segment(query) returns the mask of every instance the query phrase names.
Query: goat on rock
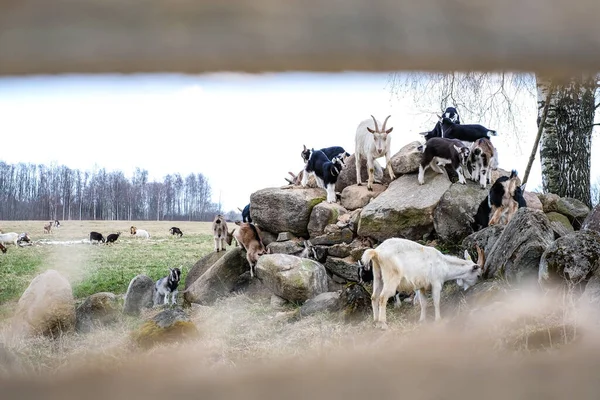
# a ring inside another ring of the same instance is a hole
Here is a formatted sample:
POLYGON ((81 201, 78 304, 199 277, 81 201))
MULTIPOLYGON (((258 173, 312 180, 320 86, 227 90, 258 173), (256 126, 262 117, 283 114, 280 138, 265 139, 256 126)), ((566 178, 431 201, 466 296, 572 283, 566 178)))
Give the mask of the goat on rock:
POLYGON ((418 150, 424 152, 419 167, 418 181, 420 185, 424 184, 424 173, 429 166, 436 172, 440 174, 444 172, 439 166, 449 164, 458 175, 459 183, 467 184, 463 174, 463 168, 469 155, 470 150, 460 140, 434 137, 428 140, 425 145, 418 146, 418 150))
POLYGON ((391 138, 389 134, 393 131, 393 127, 386 130, 386 124, 391 115, 387 116, 380 130, 378 121, 371 115, 372 120, 368 119, 364 120, 357 127, 355 138, 355 160, 357 185, 362 185, 361 174, 361 156, 367 160, 368 176, 367 189, 372 192, 372 186, 374 182, 375 160, 385 156, 387 169, 391 180, 395 180, 395 175, 390 161, 391 157, 391 138))
POLYGON ((305 167, 304 173, 302 177, 302 186, 307 186, 309 174, 314 174, 316 180, 319 186, 325 189, 327 193, 327 203, 336 203, 335 185, 341 171, 344 166, 343 161, 338 157, 334 157, 333 160, 329 160, 325 153, 319 150, 311 150, 311 154, 305 167))
POLYGON ((254 268, 260 256, 268 253, 263 243, 259 232, 253 223, 244 223, 239 221, 235 223, 240 226, 233 232, 233 236, 236 240, 246 252, 246 257, 250 267, 251 278, 254 278, 254 268))

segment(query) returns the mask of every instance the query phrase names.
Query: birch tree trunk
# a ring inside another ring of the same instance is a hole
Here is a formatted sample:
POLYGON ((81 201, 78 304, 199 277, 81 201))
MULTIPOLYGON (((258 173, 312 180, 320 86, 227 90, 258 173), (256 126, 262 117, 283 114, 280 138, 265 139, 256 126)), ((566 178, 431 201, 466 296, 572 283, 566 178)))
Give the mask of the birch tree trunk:
MULTIPOLYGON (((540 144, 540 155, 543 190, 564 197, 576 198, 591 207, 590 178, 591 154, 591 140, 595 109, 595 93, 597 86, 595 76, 582 75, 556 86, 554 93, 551 98, 546 120, 544 124, 540 144)), ((536 80, 538 104, 538 125, 539 125, 551 81, 545 79, 538 76, 536 80)))

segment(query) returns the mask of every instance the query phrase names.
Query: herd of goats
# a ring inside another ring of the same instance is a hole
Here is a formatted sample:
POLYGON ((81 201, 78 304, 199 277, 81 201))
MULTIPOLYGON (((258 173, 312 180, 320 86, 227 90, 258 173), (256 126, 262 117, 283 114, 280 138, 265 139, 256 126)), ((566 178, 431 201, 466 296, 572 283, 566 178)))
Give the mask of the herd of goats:
MULTIPOLYGON (((425 320, 427 302, 423 292, 431 289, 436 319, 440 319, 439 303, 442 286, 446 281, 454 281, 465 290, 476 283, 483 273, 484 252, 477 247, 478 260, 474 263, 465 249, 464 259, 450 255, 445 255, 433 247, 402 238, 389 238, 373 249, 366 250, 358 262, 358 279, 360 283, 373 281, 372 307, 375 324, 386 329, 386 304, 393 296, 398 304, 400 293, 413 293, 421 306, 420 322, 425 320)), ((457 174, 459 183, 466 184, 466 178, 476 182, 485 190, 491 182, 491 174, 498 166, 498 154, 490 139, 496 132, 478 124, 461 124, 459 115, 454 107, 448 107, 431 131, 421 133, 426 141, 416 149, 422 154, 417 178, 420 185, 425 184, 424 173, 429 168, 441 174, 447 169, 457 174)), ((356 185, 362 185, 361 175, 362 159, 366 160, 368 177, 367 189, 372 192, 376 159, 385 157, 387 170, 392 181, 396 178, 392 169, 390 148, 392 127, 385 129, 390 115, 381 124, 372 116, 358 124, 355 140, 356 185)), ((490 225, 508 223, 518 208, 526 206, 522 186, 518 186, 517 173, 514 169, 509 177, 501 176, 491 186, 487 196, 479 206, 471 227, 476 231, 490 225)), ((310 176, 314 177, 318 186, 326 190, 328 203, 336 203, 335 184, 350 155, 343 147, 336 146, 315 150, 304 147, 301 155, 305 167, 291 184, 306 188, 310 176)), ((270 253, 263 242, 259 230, 252 221, 249 204, 242 210, 242 221, 235 221, 237 227, 229 232, 225 216, 217 214, 212 223, 215 252, 225 251, 225 245, 239 244, 246 253, 252 279, 259 256, 270 253)), ((170 294, 172 304, 176 303, 181 273, 180 268, 172 268, 169 274, 156 282, 154 304, 167 303, 170 294)), ((13 232, 4 234, 0 233, 0 250, 6 252, 5 243, 20 244, 31 241, 27 233, 18 234, 13 232)), ((106 238, 99 232, 90 232, 90 242, 114 243, 122 232, 109 234, 106 238)), ((149 238, 149 232, 131 226, 130 235, 149 238)), ((183 233, 178 227, 171 227, 170 233, 181 237, 183 233)), ((315 258, 307 246, 300 257, 315 258)), ((51 222, 43 229, 49 233, 52 226, 51 222)), ((55 226, 60 226, 59 221, 54 221, 55 226)))

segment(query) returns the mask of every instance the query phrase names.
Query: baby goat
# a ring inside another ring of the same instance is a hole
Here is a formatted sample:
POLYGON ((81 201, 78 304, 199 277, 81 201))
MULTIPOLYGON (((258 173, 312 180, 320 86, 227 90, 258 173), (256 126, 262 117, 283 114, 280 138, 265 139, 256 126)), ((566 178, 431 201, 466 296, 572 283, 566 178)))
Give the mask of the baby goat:
POLYGON ((106 244, 112 243, 116 242, 119 237, 121 234, 121 232, 119 230, 116 234, 112 233, 107 236, 106 240, 106 244))
POLYGON ((381 243, 376 249, 367 249, 364 253, 361 260, 366 269, 372 266, 374 279, 373 283, 372 306, 375 324, 380 324, 383 329, 387 328, 386 319, 386 305, 389 298, 397 291, 418 291, 418 296, 421 307, 420 323, 425 321, 427 302, 423 292, 431 287, 434 303, 436 321, 441 319, 439 307, 441 290, 443 285, 446 281, 455 280, 464 288, 468 288, 476 283, 482 272, 479 260, 477 264, 472 261, 469 255, 465 250, 465 260, 449 255, 445 255, 433 247, 424 246, 410 240, 397 238, 390 238, 381 243))
POLYGON ((233 236, 236 240, 246 252, 246 257, 250 267, 251 278, 254 278, 254 268, 260 256, 268 253, 264 245, 257 229, 253 223, 245 223, 237 221, 236 224, 240 227, 233 232, 233 236))
POLYGON ((482 189, 485 189, 488 183, 490 183, 492 169, 497 169, 497 153, 489 138, 480 138, 475 141, 471 147, 469 161, 473 168, 470 179, 476 182, 478 181, 482 189))
POLYGON ((166 305, 168 304, 168 297, 171 293, 171 302, 174 306, 176 303, 176 299, 178 292, 177 288, 179 284, 181 276, 181 271, 178 267, 173 269, 169 268, 170 271, 168 276, 161 278, 157 281, 156 281, 154 293, 154 306, 158 305, 161 300, 162 295, 164 299, 163 303, 166 305))
POLYGON ((367 187, 369 191, 372 191, 372 187, 374 180, 374 161, 379 158, 385 156, 387 170, 392 181, 396 178, 390 162, 391 154, 391 138, 389 135, 393 129, 393 127, 386 130, 386 124, 391 115, 388 115, 384 121, 383 125, 380 130, 378 122, 371 114, 372 120, 366 119, 359 124, 356 131, 355 140, 355 160, 357 181, 357 185, 362 185, 361 174, 361 157, 367 158, 368 178, 367 187))
POLYGON ((221 214, 217 214, 213 221, 212 227, 215 246, 215 251, 218 252, 222 250, 225 251, 225 244, 227 239, 228 229, 227 224, 225 218, 221 214))
POLYGON ((333 160, 329 160, 325 153, 319 150, 311 151, 310 158, 306 164, 302 180, 302 186, 306 186, 309 174, 313 174, 318 184, 327 191, 327 203, 336 203, 335 185, 339 175, 344 165, 342 161, 339 157, 334 157, 333 160))
POLYGON ((44 229, 44 233, 51 233, 52 225, 53 227, 53 222, 51 221, 47 223, 46 223, 43 228, 44 229))
POLYGON ((473 142, 480 138, 493 136, 497 136, 497 132, 478 124, 467 124, 463 125, 455 123, 449 118, 445 117, 440 117, 440 121, 442 130, 442 137, 447 138, 454 138, 462 141, 473 142))
POLYGON ((463 174, 463 166, 469 156, 469 148, 464 145, 460 140, 434 137, 428 140, 425 145, 419 146, 418 149, 424 153, 419 168, 418 181, 420 185, 424 184, 424 173, 429 166, 437 173, 443 173, 444 171, 438 167, 441 164, 450 164, 453 169, 458 174, 459 184, 467 184, 463 174))
MULTIPOLYGON (((351 155, 346 152, 344 148, 340 146, 333 146, 329 147, 320 149, 326 155, 329 160, 333 160, 333 158, 339 158, 343 161, 351 155)), ((310 158, 311 154, 315 149, 309 149, 303 144, 304 149, 301 153, 301 157, 306 164, 310 158)), ((247 221, 250 222, 252 221, 247 221)))

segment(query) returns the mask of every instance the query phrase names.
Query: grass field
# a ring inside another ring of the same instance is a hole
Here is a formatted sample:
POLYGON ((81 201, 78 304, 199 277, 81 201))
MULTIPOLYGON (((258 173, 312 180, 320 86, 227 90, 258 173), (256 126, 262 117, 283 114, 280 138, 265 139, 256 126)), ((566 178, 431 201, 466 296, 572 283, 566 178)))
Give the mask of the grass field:
POLYGON ((131 279, 138 274, 145 274, 154 279, 167 275, 169 267, 181 267, 183 271, 183 278, 198 259, 213 249, 210 222, 137 221, 63 221, 60 228, 52 230, 50 234, 43 233, 44 221, 0 221, 0 228, 4 232, 28 232, 35 245, 18 248, 10 245, 6 254, 0 254, 0 318, 6 309, 3 305, 16 301, 36 274, 50 268, 55 269, 64 274, 70 281, 73 287, 75 297, 79 299, 98 292, 107 291, 117 294, 124 293, 131 279), (98 231, 106 237, 109 233, 123 232, 116 243, 108 245, 92 245, 88 243, 64 244, 44 244, 52 241, 61 242, 89 239, 89 231, 98 231), (151 235, 150 239, 132 237, 129 232, 130 225, 147 230, 151 235), (181 238, 173 236, 168 232, 171 226, 178 226, 185 233, 181 238))

